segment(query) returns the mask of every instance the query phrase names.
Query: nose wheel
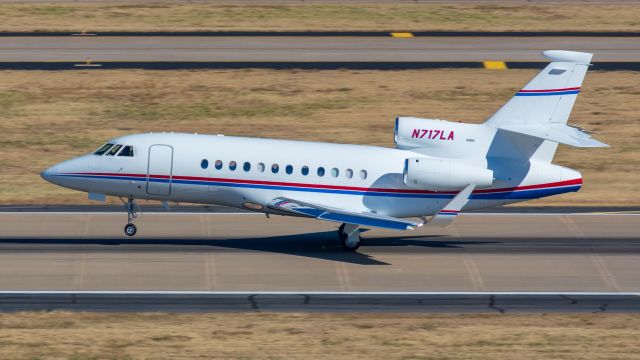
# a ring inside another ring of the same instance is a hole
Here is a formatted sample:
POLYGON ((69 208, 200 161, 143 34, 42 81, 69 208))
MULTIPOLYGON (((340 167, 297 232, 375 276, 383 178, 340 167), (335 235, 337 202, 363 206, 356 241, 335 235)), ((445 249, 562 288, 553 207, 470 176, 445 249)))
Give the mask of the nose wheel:
POLYGON ((127 211, 128 219, 127 223, 124 228, 124 234, 127 236, 134 236, 137 232, 137 227, 133 222, 137 217, 137 215, 139 208, 135 201, 134 197, 129 197, 125 204, 127 211))
POLYGON ((350 224, 342 224, 338 230, 338 235, 344 250, 353 252, 357 250, 360 246, 360 231, 358 225, 350 224))
POLYGON ((132 223, 127 223, 129 224, 125 225, 124 230, 125 235, 130 236, 134 236, 137 232, 137 227, 132 223))

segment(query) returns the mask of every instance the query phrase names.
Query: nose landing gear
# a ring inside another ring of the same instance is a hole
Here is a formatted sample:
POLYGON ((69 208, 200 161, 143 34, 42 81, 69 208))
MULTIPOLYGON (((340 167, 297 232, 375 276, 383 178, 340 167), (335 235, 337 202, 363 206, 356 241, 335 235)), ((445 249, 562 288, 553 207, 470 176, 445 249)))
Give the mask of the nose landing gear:
POLYGON ((339 228, 338 233, 343 249, 345 250, 355 252, 360 246, 360 233, 359 226, 354 224, 342 224, 339 228))
POLYGON ((129 197, 127 203, 126 201, 125 205, 127 209, 128 221, 124 228, 125 235, 130 236, 134 236, 137 232, 137 227, 132 222, 137 218, 137 214, 139 209, 138 205, 135 203, 135 199, 133 197, 129 197))

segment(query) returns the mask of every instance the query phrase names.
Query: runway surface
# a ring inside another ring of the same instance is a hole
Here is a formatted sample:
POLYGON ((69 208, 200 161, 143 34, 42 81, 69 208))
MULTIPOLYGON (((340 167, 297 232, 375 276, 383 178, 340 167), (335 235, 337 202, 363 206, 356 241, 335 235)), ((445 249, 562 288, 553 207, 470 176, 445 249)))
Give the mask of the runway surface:
POLYGON ((177 214, 145 213, 138 221, 139 234, 134 238, 125 238, 121 231, 126 218, 125 213, 0 213, 0 290, 112 290, 339 291, 639 291, 640 284, 640 215, 462 215, 450 229, 423 228, 409 232, 371 230, 363 234, 363 245, 358 253, 345 253, 335 237, 336 224, 305 219, 273 216, 270 220, 259 214, 177 214))
POLYGON ((0 37, 0 62, 81 62, 90 57, 94 62, 105 61, 141 62, 148 61, 185 62, 411 62, 474 62, 491 60, 506 61, 543 61, 540 51, 550 49, 558 49, 595 52, 594 60, 598 62, 640 62, 640 42, 637 37, 424 37, 402 38, 380 37, 200 37, 196 36, 164 37, 102 37, 98 36, 44 37, 23 37, 0 37))

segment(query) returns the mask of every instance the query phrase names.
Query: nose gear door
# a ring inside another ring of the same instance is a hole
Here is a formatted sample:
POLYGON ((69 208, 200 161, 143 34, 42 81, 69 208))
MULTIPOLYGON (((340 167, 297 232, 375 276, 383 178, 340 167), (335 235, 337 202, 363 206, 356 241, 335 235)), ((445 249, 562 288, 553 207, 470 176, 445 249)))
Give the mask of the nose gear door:
POLYGON ((148 194, 155 195, 161 195, 166 196, 171 194, 173 158, 173 147, 166 145, 152 145, 149 149, 147 180, 146 190, 148 194))

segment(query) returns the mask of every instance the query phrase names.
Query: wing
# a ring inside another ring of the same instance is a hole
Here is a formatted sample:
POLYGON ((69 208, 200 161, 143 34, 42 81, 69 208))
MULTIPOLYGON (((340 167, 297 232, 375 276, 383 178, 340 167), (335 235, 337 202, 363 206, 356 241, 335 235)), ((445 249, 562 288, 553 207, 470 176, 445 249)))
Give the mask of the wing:
POLYGON ((422 226, 423 222, 415 222, 397 218, 380 215, 369 212, 353 212, 345 210, 330 208, 325 206, 307 203, 283 197, 278 197, 272 201, 268 207, 272 209, 284 212, 322 220, 366 226, 400 230, 411 230, 416 227, 422 226))

